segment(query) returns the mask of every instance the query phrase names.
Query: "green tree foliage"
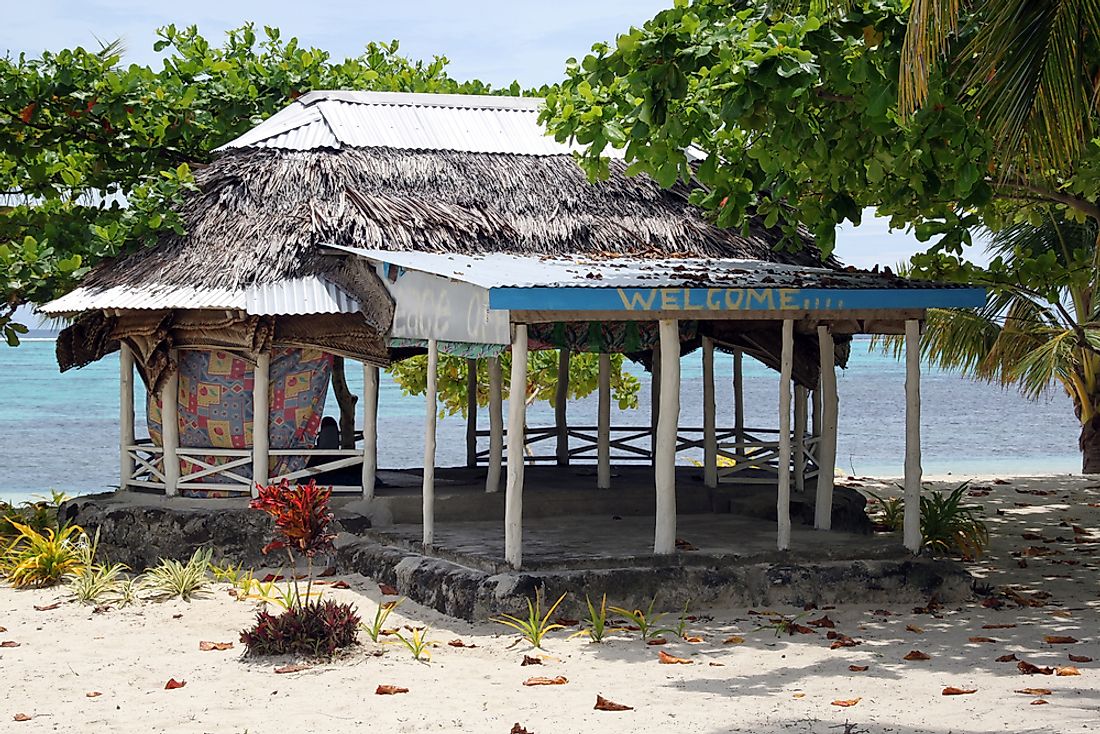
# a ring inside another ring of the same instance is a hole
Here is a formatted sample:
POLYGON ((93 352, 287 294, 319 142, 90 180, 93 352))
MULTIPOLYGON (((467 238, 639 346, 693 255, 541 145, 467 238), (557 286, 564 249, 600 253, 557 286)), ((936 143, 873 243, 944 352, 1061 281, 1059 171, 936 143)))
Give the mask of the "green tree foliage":
POLYGON ((222 47, 212 45, 194 29, 160 28, 154 49, 165 54, 161 68, 123 64, 121 49, 113 44, 96 51, 77 49, 0 59, 0 329, 13 345, 25 328, 10 321, 16 305, 44 302, 67 291, 87 269, 109 257, 149 244, 165 231, 181 227, 172 211, 192 182, 191 169, 208 162, 214 149, 243 133, 305 92, 316 88, 423 92, 492 93, 481 81, 458 82, 447 75, 445 57, 416 62, 399 54, 398 42, 368 44, 362 55, 338 61, 320 49, 301 47, 296 39, 283 39, 277 29, 265 27, 261 34, 248 25, 229 32, 222 47))
MULTIPOLYGON (((712 211, 720 226, 741 227, 754 212, 792 236, 799 225, 809 227, 826 253, 832 249, 837 224, 847 220, 858 224, 864 208, 873 208, 897 227, 913 226, 921 239, 940 239, 916 265, 926 274, 968 276, 959 256, 971 242, 969 230, 981 223, 996 231, 1015 219, 1040 219, 1045 211, 1060 209, 1071 219, 1100 218, 1100 139, 1091 139, 1060 167, 1027 167, 1028 147, 1004 148, 963 100, 981 91, 937 72, 929 77, 923 105, 906 117, 898 110, 898 79, 908 20, 908 4, 898 0, 866 0, 825 16, 798 2, 787 12, 774 12, 765 3, 747 7, 718 0, 682 1, 609 44, 597 44, 581 62, 570 60, 561 89, 550 93, 544 118, 559 140, 575 139, 587 147, 580 159, 594 178, 607 173, 601 154, 610 146, 623 148, 632 173, 649 173, 665 186, 693 174, 701 184, 694 202, 712 211), (688 164, 692 150, 707 155, 700 164, 688 164)), ((1100 59, 1100 40, 1095 35, 1080 39, 1084 58, 1100 59)), ((966 44, 977 35, 980 24, 962 24, 955 43, 966 44)))
MULTIPOLYGON (((438 363, 437 393, 441 402, 440 416, 465 414, 467 406, 467 362, 465 358, 441 354, 438 363)), ((558 380, 558 350, 541 350, 529 352, 526 394, 527 402, 553 401, 558 380)), ((589 395, 598 389, 598 355, 593 353, 575 353, 571 355, 569 375, 569 399, 577 399, 589 395)), ((621 410, 638 408, 639 380, 623 370, 625 358, 622 354, 611 354, 611 380, 612 396, 621 410)), ((426 388, 426 355, 421 355, 393 364, 389 371, 406 395, 424 395, 426 388)), ((489 401, 487 360, 479 360, 477 405, 486 406, 489 401)), ((505 398, 509 396, 511 357, 510 352, 500 355, 502 374, 502 391, 505 398)))

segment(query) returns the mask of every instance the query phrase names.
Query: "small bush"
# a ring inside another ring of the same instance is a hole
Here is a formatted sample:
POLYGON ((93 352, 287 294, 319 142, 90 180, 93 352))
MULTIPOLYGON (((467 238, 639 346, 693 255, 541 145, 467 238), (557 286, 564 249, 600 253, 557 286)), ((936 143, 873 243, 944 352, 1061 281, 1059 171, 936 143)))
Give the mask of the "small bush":
POLYGON ((109 565, 89 565, 80 572, 72 574, 67 578, 67 586, 69 591, 77 601, 86 604, 93 604, 109 600, 118 600, 123 594, 122 585, 126 580, 123 574, 129 568, 123 564, 117 563, 109 565))
POLYGON ((541 649, 543 640, 548 633, 556 629, 564 629, 563 625, 551 622, 551 617, 566 597, 568 593, 563 593, 545 613, 542 612, 542 595, 537 589, 534 601, 530 599, 526 600, 528 611, 527 618, 523 618, 508 614, 502 614, 499 618, 495 618, 491 621, 510 627, 515 630, 535 648, 541 649))
POLYGON ((964 559, 974 559, 982 554, 989 541, 988 531, 985 523, 977 516, 980 510, 977 506, 962 504, 969 482, 965 482, 949 493, 933 491, 920 497, 922 545, 933 553, 959 553, 964 559))
POLYGON ((144 578, 143 587, 152 592, 152 597, 162 600, 179 597, 186 602, 206 591, 210 581, 208 571, 212 550, 200 548, 196 550, 186 564, 170 559, 161 559, 158 565, 147 570, 144 578))
POLYGON ((73 525, 56 530, 50 527, 40 531, 16 521, 10 522, 19 535, 6 548, 0 561, 0 569, 7 580, 16 588, 54 585, 67 576, 81 572, 85 568, 91 542, 80 527, 73 525))
POLYGON ((902 530, 904 522, 904 501, 902 497, 884 497, 870 491, 865 492, 877 502, 878 512, 874 519, 877 526, 882 529, 889 532, 896 532, 902 530))
POLYGON ((241 632, 240 639, 249 655, 272 655, 331 656, 341 649, 357 644, 357 631, 360 619, 355 608, 349 604, 328 600, 310 602, 288 608, 276 616, 265 610, 258 611, 255 626, 241 632))

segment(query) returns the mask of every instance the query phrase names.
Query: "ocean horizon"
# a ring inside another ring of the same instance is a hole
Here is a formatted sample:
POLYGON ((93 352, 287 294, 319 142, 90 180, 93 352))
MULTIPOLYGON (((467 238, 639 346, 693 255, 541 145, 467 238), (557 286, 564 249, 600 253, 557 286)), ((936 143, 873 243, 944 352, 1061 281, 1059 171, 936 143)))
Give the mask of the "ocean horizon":
MULTIPOLYGON (((0 474, 0 500, 17 501, 59 490, 71 495, 110 490, 118 484, 118 355, 68 373, 59 373, 54 356, 54 338, 50 332, 32 331, 18 348, 0 348, 0 474)), ((1017 475, 1079 472, 1078 426, 1069 399, 1060 389, 1032 402, 1016 392, 925 366, 922 375, 922 450, 925 475, 1017 475)), ((848 367, 837 372, 840 401, 837 469, 856 476, 901 476, 904 452, 904 364, 871 348, 869 339, 856 339, 848 367)), ((400 387, 383 371, 379 399, 379 463, 382 468, 418 467, 422 462, 424 399, 403 395, 400 387)), ((754 360, 744 360, 746 425, 758 428, 776 427, 778 397, 777 374, 754 360)), ((682 358, 681 426, 702 425, 701 359, 698 352, 682 358)), ((438 425, 438 466, 461 465, 465 460, 465 418, 452 415, 438 425)), ((732 425, 732 357, 716 354, 718 426, 732 425)), ((642 378, 638 410, 620 411, 613 405, 613 425, 647 425, 649 413, 648 378, 640 367, 631 364, 630 371, 642 378)), ((595 425, 596 400, 595 395, 569 404, 570 422, 595 425)), ((553 408, 543 401, 528 409, 528 426, 552 426, 553 408)), ((140 390, 135 399, 139 437, 143 435, 145 402, 140 390)), ((350 369, 349 386, 357 394, 362 388, 362 370, 350 369)), ((337 414, 330 389, 325 414, 337 414)), ((684 452, 678 457, 681 464, 699 458, 684 452)), ((480 428, 489 426, 485 410, 479 414, 480 428)))

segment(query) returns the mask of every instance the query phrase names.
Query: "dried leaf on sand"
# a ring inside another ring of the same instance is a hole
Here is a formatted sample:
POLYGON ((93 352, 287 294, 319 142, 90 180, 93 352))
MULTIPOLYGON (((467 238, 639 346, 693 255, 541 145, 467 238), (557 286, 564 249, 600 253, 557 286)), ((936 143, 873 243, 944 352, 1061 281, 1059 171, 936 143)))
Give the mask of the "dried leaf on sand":
POLYGON ((540 676, 536 676, 527 679, 523 683, 524 686, 542 686, 563 685, 568 683, 568 679, 563 676, 557 676, 552 678, 540 676))
POLYGON ((692 664, 694 661, 684 658, 674 656, 667 653, 662 650, 658 654, 659 662, 662 664, 692 664))
POLYGON ((165 690, 173 690, 183 688, 186 684, 186 680, 179 681, 171 677, 165 685, 165 690))
POLYGON ((943 689, 941 695, 945 696, 966 695, 976 693, 977 689, 966 689, 949 686, 943 689))
POLYGON ((408 693, 409 689, 405 687, 401 687, 393 685, 378 685, 375 691, 376 695, 391 695, 408 693))
POLYGON ((851 707, 856 705, 861 701, 861 697, 850 699, 833 700, 830 705, 841 707, 851 707))
POLYGON ((633 707, 620 704, 605 698, 601 695, 597 695, 594 710, 607 711, 628 711, 633 710, 633 707))
POLYGON ((931 659, 931 656, 919 650, 911 650, 902 658, 907 661, 925 661, 931 659))
POLYGON ((234 646, 232 642, 223 642, 199 641, 199 647, 200 651, 222 651, 232 649, 234 646))

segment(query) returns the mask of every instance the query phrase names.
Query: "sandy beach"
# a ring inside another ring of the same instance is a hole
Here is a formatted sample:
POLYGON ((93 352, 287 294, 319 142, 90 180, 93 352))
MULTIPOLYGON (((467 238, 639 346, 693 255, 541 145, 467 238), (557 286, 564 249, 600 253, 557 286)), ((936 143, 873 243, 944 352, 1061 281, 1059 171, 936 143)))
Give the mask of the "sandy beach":
MULTIPOLYGON (((430 662, 417 662, 401 644, 375 644, 362 632, 362 645, 349 654, 290 673, 275 672, 289 660, 243 658, 238 636, 255 615, 255 602, 233 599, 226 584, 215 584, 210 594, 194 602, 150 602, 98 612, 69 600, 63 589, 0 591, 0 669, 0 731, 23 732, 336 732, 361 731, 561 734, 567 732, 869 732, 1087 732, 1100 727, 1100 483, 1080 476, 975 478, 970 501, 984 505, 992 537, 988 554, 970 567, 989 593, 963 605, 914 609, 913 605, 804 609, 699 608, 687 629, 699 642, 672 639, 664 646, 646 646, 635 632, 619 632, 598 645, 570 634, 580 628, 552 633, 541 652, 533 649, 501 625, 460 623, 406 601, 391 616, 389 626, 429 626, 428 637, 437 642, 430 662), (771 612, 818 624, 805 633, 779 637, 766 624, 771 612), (633 709, 619 712, 593 710, 598 694, 633 709), (847 635, 860 644, 833 649, 828 632, 847 635), (1053 675, 1021 673, 1019 661, 1057 670, 1053 675), (560 685, 524 686, 532 676, 567 679, 560 685), (235 643, 229 650, 200 651, 201 641, 235 643), (376 695, 379 684, 409 688, 406 694, 376 695), (661 664, 659 651, 689 662, 661 664), (168 679, 187 682, 184 687, 166 691, 168 679), (522 666, 524 655, 540 658, 542 664, 522 666), (973 692, 944 696, 947 687, 973 692)), ((344 590, 326 584, 326 597, 354 602, 367 620, 384 598, 373 580, 351 575, 344 590)), ((891 485, 857 478, 853 483, 878 491, 891 485)), ((937 486, 950 487, 967 477, 953 477, 937 486)), ((676 609, 664 621, 675 624, 676 609)))

